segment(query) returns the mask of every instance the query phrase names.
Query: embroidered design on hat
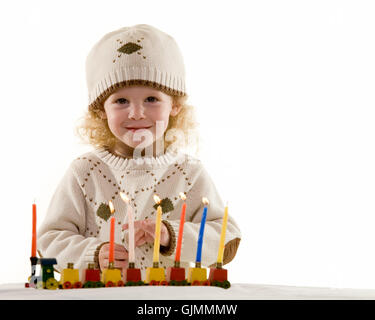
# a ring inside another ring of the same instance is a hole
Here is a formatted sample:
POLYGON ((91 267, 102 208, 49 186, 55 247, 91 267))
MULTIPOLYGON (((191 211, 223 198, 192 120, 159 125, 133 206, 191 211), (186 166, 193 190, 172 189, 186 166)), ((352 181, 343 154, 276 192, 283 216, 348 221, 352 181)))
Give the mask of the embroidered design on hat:
MULTIPOLYGON (((124 42, 119 39, 115 40, 120 43, 122 46, 119 48, 116 50, 121 53, 116 57, 120 58, 122 55, 123 54, 127 54, 129 55, 134 53, 137 52, 137 54, 141 55, 142 53, 139 51, 144 48, 143 47, 134 42, 128 42, 123 45, 122 45, 123 43, 124 42)), ((137 42, 140 43, 144 38, 142 37, 140 41, 138 38, 137 42)), ((114 59, 113 62, 114 64, 116 61, 116 59, 114 59)), ((146 59, 146 56, 143 56, 144 59, 146 59)))
MULTIPOLYGON (((161 200, 160 205, 162 208, 162 210, 163 214, 171 211, 175 209, 174 208, 172 201, 168 198, 165 198, 161 200)), ((153 205, 154 209, 157 209, 158 205, 158 204, 153 205)))
POLYGON ((132 42, 129 42, 127 43, 118 49, 116 50, 123 53, 130 54, 137 51, 141 49, 142 47, 138 45, 137 44, 132 42))

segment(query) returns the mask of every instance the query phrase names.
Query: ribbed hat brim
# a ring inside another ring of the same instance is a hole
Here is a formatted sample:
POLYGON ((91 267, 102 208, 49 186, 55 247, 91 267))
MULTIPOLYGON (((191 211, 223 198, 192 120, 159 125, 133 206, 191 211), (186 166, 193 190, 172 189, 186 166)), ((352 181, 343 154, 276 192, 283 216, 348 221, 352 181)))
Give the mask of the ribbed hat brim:
POLYGON ((169 95, 174 96, 186 96, 185 92, 168 87, 160 84, 161 83, 153 82, 148 80, 136 79, 128 80, 116 83, 111 85, 99 94, 89 105, 89 109, 96 108, 102 108, 105 101, 109 96, 119 89, 125 87, 137 85, 148 86, 159 90, 169 95))

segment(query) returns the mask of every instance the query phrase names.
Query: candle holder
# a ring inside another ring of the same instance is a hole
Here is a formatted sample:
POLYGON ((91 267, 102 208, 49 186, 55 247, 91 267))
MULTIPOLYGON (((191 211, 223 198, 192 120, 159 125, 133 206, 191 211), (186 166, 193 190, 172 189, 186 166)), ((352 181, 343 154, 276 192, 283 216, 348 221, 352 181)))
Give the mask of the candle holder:
POLYGON ((37 283, 38 279, 36 275, 36 265, 38 264, 38 260, 39 260, 36 256, 34 257, 30 257, 31 267, 31 274, 28 278, 28 282, 25 283, 25 288, 32 287, 32 288, 36 288, 37 283))
POLYGON ((207 270, 201 267, 202 250, 203 244, 203 239, 206 219, 207 217, 207 207, 209 203, 207 198, 203 197, 202 202, 204 205, 204 207, 198 237, 197 252, 196 257, 195 268, 189 268, 188 275, 188 282, 192 285, 209 285, 209 281, 207 279, 207 270))
POLYGON ((139 268, 135 268, 135 263, 130 261, 127 269, 125 269, 123 277, 124 277, 124 281, 126 286, 133 286, 144 285, 144 283, 141 278, 141 272, 139 268))
POLYGON ((148 267, 146 270, 146 277, 145 282, 150 285, 167 285, 168 283, 165 278, 165 273, 164 268, 159 267, 159 262, 153 262, 153 267, 148 267))
POLYGON ((188 283, 195 286, 196 285, 202 285, 206 286, 211 284, 207 278, 207 269, 201 267, 201 262, 197 261, 196 260, 195 267, 196 268, 189 268, 188 273, 188 283))
POLYGON ((108 268, 103 269, 102 272, 102 276, 101 281, 104 283, 105 287, 123 286, 124 282, 122 281, 121 270, 117 268, 114 267, 114 263, 110 262, 108 266, 108 268))
POLYGON ((174 267, 169 267, 167 270, 166 274, 166 278, 170 286, 171 285, 188 285, 188 283, 185 277, 185 268, 181 268, 180 265, 180 261, 175 261, 174 263, 174 267))
POLYGON ((84 282, 83 287, 86 288, 97 288, 104 287, 104 283, 100 281, 101 279, 101 273, 99 268, 97 269, 95 268, 95 264, 91 263, 89 263, 87 269, 84 270, 84 282))
POLYGON ((219 263, 216 264, 216 268, 210 268, 209 279, 211 285, 221 287, 226 289, 230 287, 230 283, 227 279, 227 270, 223 268, 222 267, 222 263, 217 262, 219 263))
POLYGON ((80 288, 82 287, 82 283, 80 282, 79 275, 79 271, 78 269, 74 269, 74 264, 72 263, 67 263, 67 268, 63 269, 61 273, 59 288, 68 289, 76 288, 80 288))

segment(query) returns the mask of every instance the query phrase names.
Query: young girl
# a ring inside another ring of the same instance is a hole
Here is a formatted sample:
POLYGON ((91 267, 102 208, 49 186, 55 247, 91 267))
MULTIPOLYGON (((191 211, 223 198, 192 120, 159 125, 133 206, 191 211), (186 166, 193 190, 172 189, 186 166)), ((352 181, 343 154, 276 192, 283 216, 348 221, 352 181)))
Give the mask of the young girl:
MULTIPOLYGON (((106 34, 92 48, 86 60, 86 71, 89 94, 89 108, 78 133, 95 148, 73 161, 53 195, 44 221, 39 230, 38 246, 40 255, 57 259, 59 271, 67 266, 67 262, 73 262, 75 268, 84 269, 91 263, 102 269, 108 266, 110 222, 111 211, 108 205, 109 199, 114 203, 116 224, 115 233, 115 268, 128 268, 128 244, 127 205, 120 196, 120 191, 128 197, 135 216, 135 267, 140 268, 144 279, 146 267, 153 267, 153 250, 156 210, 155 194, 161 198, 162 216, 160 247, 160 266, 166 268, 173 265, 179 228, 182 203, 181 193, 185 194, 187 206, 181 253, 181 267, 188 268, 196 259, 197 243, 203 209, 202 197, 208 198, 209 203, 202 248, 202 266, 210 266, 216 263, 224 211, 224 205, 209 175, 198 159, 181 151, 191 139, 190 134, 195 126, 192 107, 186 104, 185 73, 183 59, 178 46, 171 36, 149 25, 142 24, 122 28, 106 34)), ((239 227, 230 215, 228 219, 223 264, 228 263, 234 258, 241 238, 239 227)))

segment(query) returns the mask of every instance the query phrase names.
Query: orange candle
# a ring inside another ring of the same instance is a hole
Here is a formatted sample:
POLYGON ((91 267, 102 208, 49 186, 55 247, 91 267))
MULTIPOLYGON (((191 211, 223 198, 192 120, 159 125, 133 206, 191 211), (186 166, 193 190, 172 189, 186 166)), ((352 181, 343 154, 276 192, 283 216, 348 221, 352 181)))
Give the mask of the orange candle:
POLYGON ((181 192, 180 193, 180 197, 184 202, 182 206, 179 228, 178 240, 177 244, 176 251, 175 261, 178 262, 180 261, 181 251, 182 240, 185 217, 186 207, 186 201, 185 203, 186 198, 185 194, 181 192))
POLYGON ((112 217, 111 216, 110 223, 110 239, 109 258, 109 263, 114 263, 114 238, 115 226, 115 222, 114 211, 115 213, 114 207, 111 200, 110 202, 109 200, 109 205, 112 217))
POLYGON ((36 205, 34 202, 32 205, 32 248, 31 255, 32 257, 36 257, 36 217, 36 205))

